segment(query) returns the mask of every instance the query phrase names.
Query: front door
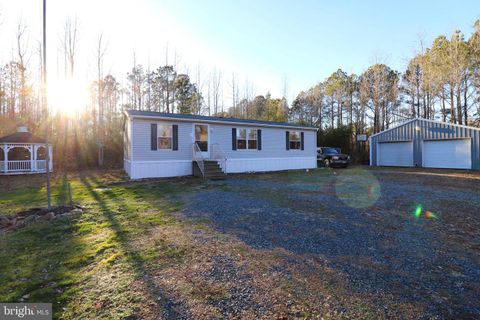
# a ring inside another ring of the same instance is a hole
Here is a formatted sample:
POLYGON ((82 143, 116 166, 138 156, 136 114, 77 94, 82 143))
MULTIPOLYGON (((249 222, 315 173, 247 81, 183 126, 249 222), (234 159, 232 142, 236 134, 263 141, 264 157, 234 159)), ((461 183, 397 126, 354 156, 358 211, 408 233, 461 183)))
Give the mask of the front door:
POLYGON ((210 155, 209 136, 209 126, 205 124, 194 124, 194 141, 199 147, 202 153, 203 158, 209 159, 210 155))

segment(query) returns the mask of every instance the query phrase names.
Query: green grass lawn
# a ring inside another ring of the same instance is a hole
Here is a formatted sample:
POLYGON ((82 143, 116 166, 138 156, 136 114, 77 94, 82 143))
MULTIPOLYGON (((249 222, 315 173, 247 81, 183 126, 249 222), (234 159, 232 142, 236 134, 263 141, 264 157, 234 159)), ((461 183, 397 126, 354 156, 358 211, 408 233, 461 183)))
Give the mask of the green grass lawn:
MULTIPOLYGON (((61 176, 54 177, 52 184, 52 201, 54 205, 66 203, 68 198, 68 183, 72 184, 74 202, 86 208, 82 215, 74 217, 62 217, 49 222, 38 223, 16 231, 0 235, 0 302, 30 301, 35 302, 53 302, 55 318, 121 318, 153 311, 144 308, 146 301, 157 300, 155 288, 140 284, 147 271, 154 264, 166 264, 177 261, 188 254, 188 249, 172 245, 166 241, 143 241, 151 229, 161 226, 174 226, 177 222, 168 214, 177 210, 179 205, 178 196, 183 189, 193 187, 198 184, 198 179, 180 179, 173 183, 162 182, 150 183, 121 183, 124 178, 119 172, 87 173, 71 177, 61 176), (110 314, 111 310, 115 310, 115 314, 110 314)), ((44 207, 46 203, 46 189, 44 185, 44 176, 27 176, 23 177, 3 177, 0 183, 5 191, 0 194, 0 213, 8 215, 33 207, 44 207)))

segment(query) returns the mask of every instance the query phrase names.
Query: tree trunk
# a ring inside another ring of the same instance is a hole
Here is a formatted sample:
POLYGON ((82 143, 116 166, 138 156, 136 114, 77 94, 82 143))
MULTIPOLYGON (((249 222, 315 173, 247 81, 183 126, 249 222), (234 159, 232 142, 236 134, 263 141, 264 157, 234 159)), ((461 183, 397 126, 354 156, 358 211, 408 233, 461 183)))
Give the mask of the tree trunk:
POLYGON ((442 89, 441 97, 442 113, 442 121, 445 122, 446 122, 446 113, 445 98, 443 90, 442 89))
POLYGON ((352 125, 353 123, 353 93, 351 93, 350 96, 350 108, 349 113, 350 111, 349 119, 350 117, 349 121, 349 124, 352 125))
POLYGON ((425 118, 426 118, 426 108, 427 110, 425 95, 424 93, 422 96, 422 117, 425 118))
POLYGON ((455 123, 456 122, 455 117, 455 108, 454 93, 454 89, 451 82, 450 83, 450 107, 451 123, 455 123))
POLYGON ((337 105, 337 127, 341 127, 342 125, 342 104, 341 99, 339 99, 337 105))
POLYGON ((460 86, 457 86, 456 99, 457 97, 457 120, 458 124, 462 124, 463 117, 462 114, 462 110, 461 97, 461 93, 460 86))
POLYGON ((332 95, 331 110, 331 127, 334 128, 334 100, 332 95))
POLYGON ((464 124, 467 125, 468 123, 468 102, 467 104, 468 98, 468 81, 467 77, 465 77, 464 84, 464 110, 463 108, 464 114, 464 124))

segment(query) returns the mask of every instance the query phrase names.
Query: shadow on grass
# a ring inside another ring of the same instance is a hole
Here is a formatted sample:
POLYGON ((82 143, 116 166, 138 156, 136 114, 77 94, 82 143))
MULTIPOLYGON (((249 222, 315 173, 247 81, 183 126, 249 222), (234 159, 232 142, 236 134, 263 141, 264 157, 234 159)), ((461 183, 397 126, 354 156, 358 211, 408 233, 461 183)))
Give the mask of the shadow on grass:
MULTIPOLYGON (((157 317, 161 315, 168 319, 172 319, 185 318, 187 310, 184 305, 176 301, 166 293, 166 291, 155 283, 141 254, 132 246, 133 238, 129 236, 129 231, 122 223, 119 218, 120 213, 117 213, 107 202, 105 197, 109 197, 109 201, 114 201, 119 208, 127 209, 129 205, 121 198, 116 196, 108 191, 99 193, 98 189, 94 188, 90 180, 95 184, 102 185, 92 176, 80 176, 81 182, 99 206, 103 215, 104 215, 110 224, 111 229, 114 233, 122 250, 135 273, 137 278, 142 280, 149 295, 150 301, 155 301, 157 309, 157 317)), ((133 216, 127 218, 136 218, 133 216)))
POLYGON ((64 173, 61 178, 59 187, 58 188, 58 194, 56 198, 57 198, 58 204, 65 205, 67 204, 69 196, 68 185, 69 181, 66 173, 64 173))
POLYGON ((11 233, 1 236, 0 247, 0 302, 18 302, 23 300, 33 302, 49 302, 53 304, 53 311, 56 318, 60 315, 62 305, 66 303, 70 294, 75 290, 73 285, 84 280, 86 276, 79 271, 89 262, 92 256, 84 253, 87 245, 78 241, 75 236, 75 221, 69 218, 62 217, 50 222, 39 223, 11 233))

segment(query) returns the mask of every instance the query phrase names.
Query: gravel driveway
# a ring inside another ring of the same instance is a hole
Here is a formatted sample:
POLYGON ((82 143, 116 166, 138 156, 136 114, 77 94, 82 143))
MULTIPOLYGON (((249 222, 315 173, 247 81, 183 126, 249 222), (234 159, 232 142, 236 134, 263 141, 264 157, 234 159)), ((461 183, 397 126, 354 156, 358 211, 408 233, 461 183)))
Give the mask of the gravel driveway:
MULTIPOLYGON (((437 170, 432 171, 399 169, 373 169, 360 167, 343 170, 320 169, 316 170, 265 174, 231 176, 226 181, 214 182, 189 197, 183 215, 188 219, 204 221, 218 233, 240 241, 257 252, 284 252, 283 261, 270 267, 286 281, 291 271, 305 276, 305 289, 295 293, 294 299, 320 301, 318 290, 312 290, 316 281, 332 281, 328 289, 334 301, 330 303, 338 316, 349 318, 358 315, 359 306, 344 301, 335 277, 344 278, 346 291, 358 296, 367 295, 381 317, 442 319, 447 318, 480 318, 480 222, 480 174, 437 170), (408 313, 405 306, 414 306, 408 313)), ((234 282, 238 280, 237 289, 251 290, 249 277, 243 272, 222 272, 234 282), (242 274, 236 280, 235 274, 242 274)), ((214 277, 220 277, 218 269, 238 269, 231 258, 218 257, 215 261, 214 277)), ((228 297, 215 304, 228 309, 228 297)), ((249 296, 240 296, 241 304, 249 304, 249 296)), ((237 314, 234 308, 226 311, 225 315, 237 314)), ((253 307, 269 308, 268 302, 253 307)), ((305 310, 307 317, 316 315, 305 310)))

